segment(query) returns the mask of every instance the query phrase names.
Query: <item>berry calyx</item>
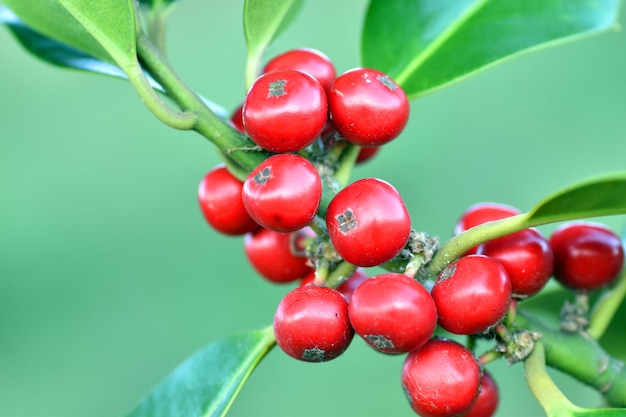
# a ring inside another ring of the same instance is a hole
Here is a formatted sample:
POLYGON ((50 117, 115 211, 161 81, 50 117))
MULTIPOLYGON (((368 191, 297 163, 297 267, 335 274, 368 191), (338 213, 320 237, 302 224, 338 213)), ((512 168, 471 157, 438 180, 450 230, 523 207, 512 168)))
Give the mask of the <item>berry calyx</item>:
POLYGON ((402 370, 402 384, 407 398, 413 410, 423 417, 448 417, 462 415, 470 409, 477 400, 481 379, 481 370, 478 362, 471 352, 460 344, 451 340, 442 338, 433 338, 420 348, 409 353, 404 362, 402 370))
POLYGON ((352 183, 339 192, 329 203, 326 215, 326 224, 331 242, 338 253, 344 260, 358 266, 366 267, 375 266, 390 260, 402 250, 408 241, 411 229, 410 216, 398 191, 390 184, 382 180, 374 178, 365 178, 352 183))
POLYGON ((354 333, 349 323, 348 316, 348 302, 338 291, 328 288, 310 285, 295 288, 281 300, 275 313, 273 322, 274 332, 277 343, 282 350, 290 356, 299 360, 310 362, 321 362, 334 359, 346 350, 352 340, 354 333))
POLYGON ((245 99, 243 110, 243 122, 246 132, 255 143, 266 150, 276 153, 294 152, 304 148, 312 143, 325 126, 327 117, 327 104, 326 93, 318 81, 309 74, 291 70, 284 70, 263 74, 254 82, 245 99))
POLYGON ((356 333, 375 349, 385 353, 404 353, 418 348, 428 341, 436 328, 437 316, 435 305, 431 296, 423 286, 413 279, 398 273, 387 273, 370 278, 357 287, 353 294, 349 304, 349 315, 350 321, 356 333))
POLYGON ((509 306, 512 293, 511 283, 508 274, 502 265, 496 260, 480 255, 468 255, 447 266, 440 274, 432 289, 431 294, 436 306, 438 315, 438 324, 444 329, 452 333, 465 335, 482 333, 498 323, 505 315, 509 306))
POLYGON ((198 202, 204 217, 209 224, 216 230, 221 233, 228 235, 242 235, 256 229, 258 225, 249 215, 243 204, 241 193, 242 193, 243 183, 232 175, 223 164, 217 166, 208 172, 199 184, 198 193, 198 202))
POLYGON ((624 264, 624 251, 620 239, 613 231, 603 224, 592 222, 571 222, 563 225, 555 230, 551 236, 549 242, 554 254, 554 278, 565 286, 573 289, 584 290, 593 290, 601 288, 610 284, 617 278, 624 264))
POLYGON ((357 68, 346 72, 336 78, 328 96, 328 104, 332 122, 336 129, 347 141, 360 146, 378 146, 387 143, 398 136, 404 128, 408 120, 409 114, 409 104, 405 92, 389 76, 377 70, 366 68, 357 68))
POLYGON ((266 159, 251 172, 244 183, 242 191, 242 201, 249 215, 259 224, 268 229, 280 232, 288 232, 297 230, 309 224, 317 212, 321 200, 322 190, 322 185, 320 177, 316 169, 307 159, 295 154, 277 154, 266 159))

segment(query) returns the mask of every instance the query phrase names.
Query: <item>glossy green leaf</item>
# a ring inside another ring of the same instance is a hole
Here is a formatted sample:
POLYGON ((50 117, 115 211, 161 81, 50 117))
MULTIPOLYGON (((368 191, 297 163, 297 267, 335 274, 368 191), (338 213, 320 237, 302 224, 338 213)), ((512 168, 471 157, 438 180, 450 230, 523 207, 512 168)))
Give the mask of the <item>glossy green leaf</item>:
POLYGON ((11 9, 26 25, 42 35, 53 39, 82 51, 102 61, 114 63, 113 59, 93 36, 65 9, 59 0, 3 0, 3 3, 11 9))
POLYGON ((185 361, 144 399, 127 417, 209 417, 225 415, 242 386, 260 360, 268 353, 275 344, 271 326, 263 330, 241 334, 211 344, 195 354, 185 361))
POLYGON ((528 228, 551 223, 579 219, 612 215, 626 214, 626 172, 619 172, 590 179, 565 188, 542 201, 533 208, 529 212, 476 226, 452 238, 441 247, 426 267, 427 272, 432 275, 436 275, 447 265, 471 248, 484 242, 528 228))
POLYGON ((122 69, 133 66, 137 63, 136 50, 136 22, 132 0, 58 0, 74 17, 100 44, 122 69))
POLYGON ((297 14, 304 0, 245 0, 243 12, 243 25, 245 38, 248 50, 248 56, 246 72, 246 81, 248 85, 255 79, 259 71, 260 60, 267 46, 284 30, 297 14))
POLYGON ((545 199, 528 212, 526 220, 530 226, 583 218, 622 214, 626 214, 626 173, 616 173, 595 178, 585 181, 564 189, 545 199))
POLYGON ((78 49, 43 35, 29 27, 15 14, 11 10, 4 6, 0 6, 0 23, 6 24, 16 38, 24 48, 37 57, 51 64, 62 67, 84 70, 90 72, 98 73, 121 78, 127 78, 123 71, 118 67, 114 65, 96 58, 78 49))
POLYGON ((154 9, 159 9, 167 6, 179 0, 138 0, 139 3, 154 9))
POLYGON ((451 1, 431 0, 372 0, 367 11, 362 39, 362 64, 385 72, 403 87, 409 97, 414 98, 460 80, 488 67, 524 52, 606 30, 615 26, 620 2, 616 0, 460 0, 451 1))
POLYGON ((605 408, 601 409, 582 409, 571 411, 571 416, 576 417, 626 417, 626 409, 616 408, 605 408))

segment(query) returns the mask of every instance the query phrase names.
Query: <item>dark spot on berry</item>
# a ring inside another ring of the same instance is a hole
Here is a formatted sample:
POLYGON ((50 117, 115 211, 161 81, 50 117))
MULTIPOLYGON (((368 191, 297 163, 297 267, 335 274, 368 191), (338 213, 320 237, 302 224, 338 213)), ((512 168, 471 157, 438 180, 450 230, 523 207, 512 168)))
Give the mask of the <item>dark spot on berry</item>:
POLYGON ((339 228, 344 234, 353 229, 357 226, 357 222, 355 218, 351 209, 347 209, 344 213, 337 215, 336 218, 339 224, 339 228))
POLYGON ((303 360, 310 362, 323 362, 326 358, 325 351, 320 349, 316 347, 309 349, 305 349, 302 356, 303 360))
POLYGON ((392 341, 381 335, 366 335, 365 337, 372 345, 378 349, 382 350, 387 349, 391 349, 395 348, 395 346, 392 341))
POLYGON ((395 82, 391 80, 389 76, 384 75, 378 75, 376 79, 391 91, 393 91, 398 88, 398 86, 395 82))
POLYGON ((259 171, 253 178, 254 182, 258 185, 262 185, 266 183, 271 177, 272 172, 270 167, 266 167, 259 171))
POLYGON ((284 88, 286 84, 286 80, 276 80, 278 81, 270 82, 269 85, 268 95, 271 97, 276 97, 281 96, 285 94, 284 88))

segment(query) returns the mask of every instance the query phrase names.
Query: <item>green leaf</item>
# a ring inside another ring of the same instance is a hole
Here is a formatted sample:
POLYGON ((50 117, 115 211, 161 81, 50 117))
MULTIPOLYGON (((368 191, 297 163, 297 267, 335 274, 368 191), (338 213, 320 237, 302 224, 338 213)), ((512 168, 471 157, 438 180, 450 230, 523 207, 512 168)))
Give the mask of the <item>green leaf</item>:
POLYGON ((615 27, 620 1, 616 0, 458 0, 451 1, 431 0, 372 0, 367 11, 362 39, 362 64, 385 72, 404 88, 409 97, 414 98, 463 79, 481 70, 521 53, 595 33, 615 27))
POLYGON ((528 227, 561 221, 592 217, 622 214, 626 214, 626 173, 616 173, 591 179, 564 189, 545 199, 528 212, 527 217, 528 227))
POLYGON ((127 417, 196 417, 221 416, 225 415, 242 386, 256 366, 275 344, 271 325, 263 330, 237 335, 209 345, 186 360, 145 398, 127 417))
POLYGON ((136 46, 136 22, 132 0, 59 0, 62 5, 73 15, 108 53, 123 70, 128 73, 127 68, 137 65, 136 46))
POLYGON ((139 4, 147 6, 150 8, 155 9, 159 9, 164 7, 177 1, 179 0, 138 0, 139 4))
POLYGON ((71 46, 103 61, 111 63, 116 62, 94 37, 65 9, 59 0, 3 0, 3 3, 11 9, 26 25, 42 35, 71 46))
POLYGON ((248 51, 248 57, 246 71, 246 80, 248 87, 252 83, 259 73, 260 60, 267 46, 284 30, 297 14, 304 0, 244 0, 243 19, 244 33, 248 51))
POLYGON ((620 408, 605 408, 603 409, 581 409, 570 412, 572 417, 626 417, 626 409, 620 408))
POLYGON ((29 27, 14 13, 5 6, 0 6, 0 23, 6 24, 16 38, 24 48, 37 57, 51 64, 62 67, 84 70, 90 72, 98 73, 120 78, 127 78, 123 71, 118 67, 114 65, 96 58, 78 49, 43 35, 29 27))
POLYGON ((611 215, 626 214, 626 172, 618 172, 589 179, 566 188, 543 200, 528 212, 496 221, 488 222, 470 229, 450 239, 439 249, 431 261, 425 268, 430 275, 436 275, 446 266, 471 248, 484 242, 528 228, 545 224, 578 219, 611 215))

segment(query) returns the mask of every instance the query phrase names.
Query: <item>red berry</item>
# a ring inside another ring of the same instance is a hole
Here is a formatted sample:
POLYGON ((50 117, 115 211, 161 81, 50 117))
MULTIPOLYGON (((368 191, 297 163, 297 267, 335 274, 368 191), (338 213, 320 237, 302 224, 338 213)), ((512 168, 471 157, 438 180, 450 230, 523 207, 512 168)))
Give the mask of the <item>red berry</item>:
POLYGON ((258 227, 257 223, 249 216, 243 204, 241 195, 243 183, 233 176, 224 165, 219 165, 208 172, 201 182, 198 189, 198 202, 206 221, 219 232, 229 235, 241 235, 254 230, 258 227))
POLYGON ((412 408, 422 417, 445 417, 462 415, 470 409, 477 399, 481 380, 481 370, 477 361, 471 352, 460 344, 451 340, 434 338, 418 349, 413 351, 407 355, 402 370, 402 385, 412 408))
POLYGON ((290 356, 303 361, 312 362, 320 362, 334 359, 346 350, 352 340, 354 332, 350 326, 348 318, 348 304, 346 300, 338 291, 328 288, 310 285, 298 287, 287 294, 280 303, 275 313, 273 324, 276 341, 283 351, 290 356))
POLYGON ((561 283, 569 288, 585 290, 592 290, 601 288, 613 282, 617 277, 622 268, 624 261, 624 251, 620 239, 613 231, 603 224, 590 222, 571 222, 563 225, 554 231, 549 241, 554 253, 554 277, 561 283))
POLYGON ((327 102, 324 90, 318 81, 308 74, 291 70, 283 70, 261 75, 253 84, 246 97, 243 109, 243 120, 246 132, 255 143, 265 149, 276 153, 295 152, 311 144, 320 133, 326 124, 327 114, 327 102))
POLYGON ((333 124, 342 136, 348 141, 360 146, 379 146, 392 140, 400 134, 408 121, 409 113, 409 103, 404 91, 387 75, 377 70, 365 68, 359 68, 348 71, 336 78, 328 97, 329 110, 333 124))
POLYGON ((236 108, 231 115, 230 121, 231 121, 232 126, 236 128, 239 132, 245 133, 245 128, 243 124, 243 104, 242 104, 236 108))
POLYGON ((499 391, 494 379, 485 369, 483 372, 479 395, 477 400, 468 413, 463 416, 466 417, 490 417, 494 415, 497 409, 499 402, 499 391))
POLYGON ((321 84, 325 91, 329 91, 336 76, 336 72, 334 66, 329 58, 324 54, 318 50, 307 48, 300 48, 288 51, 271 59, 266 65, 263 71, 265 73, 282 70, 294 70, 306 73, 312 76, 321 84))
POLYGON ((385 181, 374 178, 365 178, 352 183, 342 190, 331 200, 326 213, 326 223, 330 239, 338 254, 345 260, 353 264, 364 267, 375 266, 390 260, 402 250, 408 241, 411 227, 409 214, 400 195, 394 187, 385 181))
POLYGON ((541 290, 548 281, 552 274, 554 261, 552 251, 548 242, 538 230, 530 228, 483 243, 477 248, 477 253, 494 258, 502 264, 508 273, 511 283, 513 296, 530 296, 541 290))
MULTIPOLYGON (((473 205, 468 208, 454 226, 453 233, 457 235, 471 228, 490 221, 498 220, 516 215, 522 213, 518 209, 508 205, 491 202, 482 202, 473 205)), ((465 255, 473 254, 476 253, 476 246, 466 252, 465 255)))
POLYGON ((499 322, 507 312, 512 292, 510 280, 504 267, 496 260, 480 255, 470 255, 461 258, 448 266, 442 271, 433 287, 431 293, 437 309, 438 317, 438 324, 444 329, 452 333, 468 335, 484 332, 499 322))
POLYGON ((363 163, 371 159, 379 152, 380 148, 381 147, 364 147, 360 149, 360 150, 355 163, 359 164, 363 163))
POLYGON ((243 204, 250 215, 257 223, 264 227, 274 231, 285 232, 295 231, 309 224, 316 214, 321 200, 322 190, 322 182, 316 169, 307 159, 295 154, 277 154, 266 159, 251 172, 244 183, 242 193, 243 204))
POLYGON ((429 340, 435 330, 437 321, 437 314, 433 300, 427 290, 418 282, 404 275, 396 273, 386 273, 371 278, 362 283, 354 292, 349 304, 349 318, 355 332, 374 348, 384 353, 402 353, 411 351, 421 346, 429 340))
POLYGON ((293 281, 302 277, 313 269, 308 265, 306 257, 296 255, 293 247, 299 236, 306 232, 313 238, 313 232, 307 228, 291 233, 281 233, 262 228, 259 228, 256 232, 245 234, 244 243, 245 253, 249 261, 259 274, 268 280, 275 283, 285 283, 293 281))

